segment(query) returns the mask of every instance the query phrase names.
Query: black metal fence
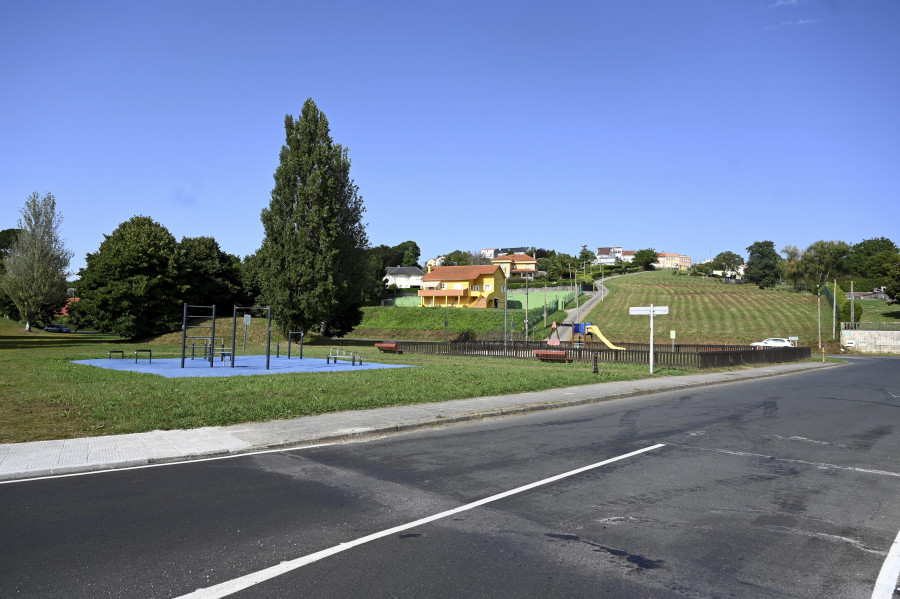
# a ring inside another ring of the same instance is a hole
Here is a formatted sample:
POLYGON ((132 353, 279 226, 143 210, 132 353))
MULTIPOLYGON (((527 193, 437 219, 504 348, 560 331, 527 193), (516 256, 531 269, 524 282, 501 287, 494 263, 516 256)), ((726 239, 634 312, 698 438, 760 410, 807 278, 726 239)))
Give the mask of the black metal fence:
MULTIPOLYGON (((650 355, 649 344, 623 344, 621 350, 610 349, 603 346, 576 347, 572 342, 562 342, 557 346, 550 346, 544 342, 503 341, 449 343, 418 341, 396 341, 399 350, 409 353, 455 356, 470 356, 535 359, 534 350, 548 350, 565 352, 568 361, 580 363, 593 363, 594 357, 601 363, 611 363, 649 365, 650 355)), ((701 369, 765 363, 799 361, 811 358, 811 347, 752 348, 747 346, 705 345, 677 345, 673 346, 655 345, 654 350, 654 364, 659 367, 701 369)))
POLYGON ((900 331, 900 323, 894 322, 841 322, 841 330, 858 330, 881 331, 900 331))

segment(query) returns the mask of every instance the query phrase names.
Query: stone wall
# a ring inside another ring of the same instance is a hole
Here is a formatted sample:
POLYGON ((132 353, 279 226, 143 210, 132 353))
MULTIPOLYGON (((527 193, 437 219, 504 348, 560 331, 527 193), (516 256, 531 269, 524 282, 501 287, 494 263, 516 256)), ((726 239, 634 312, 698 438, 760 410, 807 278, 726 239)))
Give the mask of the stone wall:
POLYGON ((842 347, 848 350, 863 353, 893 353, 900 354, 900 331, 856 330, 842 330, 840 342, 842 347))

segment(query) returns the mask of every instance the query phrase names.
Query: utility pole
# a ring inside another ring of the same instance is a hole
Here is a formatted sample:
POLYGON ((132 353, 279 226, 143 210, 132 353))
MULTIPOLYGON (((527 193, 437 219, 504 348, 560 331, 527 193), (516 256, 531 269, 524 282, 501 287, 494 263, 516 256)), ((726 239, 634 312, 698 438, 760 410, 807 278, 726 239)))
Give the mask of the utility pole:
POLYGON ((820 285, 817 284, 817 313, 818 335, 818 346, 820 350, 822 347, 821 324, 821 296, 820 285))
POLYGON ((525 325, 525 340, 527 343, 528 339, 529 315, 529 308, 528 285, 528 279, 526 273, 525 283, 526 281, 526 302, 525 325))
POLYGON ((507 346, 507 335, 508 305, 508 281, 504 281, 504 340, 504 351, 507 346))
POLYGON ((836 340, 835 339, 836 321, 836 300, 837 290, 836 279, 834 279, 834 285, 832 297, 833 299, 833 318, 832 337, 832 341, 836 340))
POLYGON ((547 309, 547 288, 546 283, 545 281, 544 288, 544 295, 543 318, 543 325, 546 329, 547 309))

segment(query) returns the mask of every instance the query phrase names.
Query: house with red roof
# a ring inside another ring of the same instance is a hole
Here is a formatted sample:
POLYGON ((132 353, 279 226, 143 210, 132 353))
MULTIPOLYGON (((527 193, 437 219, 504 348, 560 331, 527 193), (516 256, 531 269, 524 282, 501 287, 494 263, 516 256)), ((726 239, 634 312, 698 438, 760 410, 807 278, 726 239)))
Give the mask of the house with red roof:
POLYGON ((498 256, 491 260, 492 264, 501 266, 507 278, 514 276, 522 276, 532 280, 537 271, 537 260, 525 254, 519 253, 515 254, 498 256))
POLYGON ((422 278, 423 289, 419 290, 420 305, 424 307, 505 308, 506 275, 500 265, 469 265, 467 266, 443 266, 432 268, 422 278))

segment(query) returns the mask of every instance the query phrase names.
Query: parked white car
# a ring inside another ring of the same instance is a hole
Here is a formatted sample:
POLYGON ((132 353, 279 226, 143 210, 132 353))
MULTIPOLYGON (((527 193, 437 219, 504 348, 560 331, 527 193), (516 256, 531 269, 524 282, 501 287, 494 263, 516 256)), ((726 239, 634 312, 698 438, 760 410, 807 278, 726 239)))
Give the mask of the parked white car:
POLYGON ((781 338, 769 338, 759 342, 754 342, 750 344, 753 347, 761 348, 764 347, 792 347, 795 345, 789 339, 781 338))

